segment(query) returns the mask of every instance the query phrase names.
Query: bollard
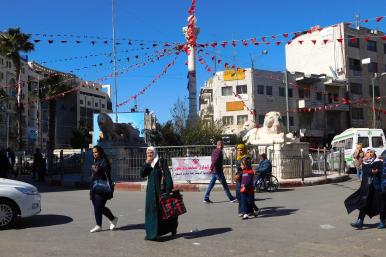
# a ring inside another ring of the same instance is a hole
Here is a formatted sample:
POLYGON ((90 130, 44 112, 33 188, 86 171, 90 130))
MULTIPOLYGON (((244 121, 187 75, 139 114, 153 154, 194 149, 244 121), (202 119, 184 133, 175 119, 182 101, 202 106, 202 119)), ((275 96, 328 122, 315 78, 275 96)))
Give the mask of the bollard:
POLYGON ((304 182, 304 161, 303 150, 301 147, 300 151, 301 155, 301 172, 302 182, 304 182))
POLYGON ((323 148, 324 152, 323 154, 324 156, 323 155, 324 160, 324 174, 327 180, 327 151, 326 147, 323 148))

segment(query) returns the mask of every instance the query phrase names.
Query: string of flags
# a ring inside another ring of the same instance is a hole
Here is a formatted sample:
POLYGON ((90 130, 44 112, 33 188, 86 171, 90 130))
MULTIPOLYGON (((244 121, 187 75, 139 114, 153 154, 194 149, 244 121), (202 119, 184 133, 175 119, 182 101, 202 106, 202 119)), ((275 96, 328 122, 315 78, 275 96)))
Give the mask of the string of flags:
POLYGON ((172 66, 174 66, 176 60, 178 56, 176 55, 173 60, 164 67, 161 73, 160 73, 151 81, 143 88, 137 93, 131 96, 126 100, 120 103, 116 104, 117 108, 119 108, 127 104, 131 101, 136 99, 141 95, 142 95, 154 84, 163 76, 165 75, 172 66))

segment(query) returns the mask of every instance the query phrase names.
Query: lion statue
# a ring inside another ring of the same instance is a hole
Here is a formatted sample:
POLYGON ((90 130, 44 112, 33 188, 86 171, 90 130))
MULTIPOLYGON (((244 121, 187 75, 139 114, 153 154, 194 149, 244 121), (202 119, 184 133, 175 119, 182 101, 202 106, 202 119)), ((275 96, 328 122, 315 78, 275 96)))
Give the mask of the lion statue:
POLYGON ((270 111, 265 115, 263 127, 259 128, 253 128, 246 133, 243 139, 246 143, 253 144, 272 144, 273 142, 278 143, 289 141, 294 141, 295 139, 292 133, 284 134, 284 129, 282 119, 279 112, 270 111))

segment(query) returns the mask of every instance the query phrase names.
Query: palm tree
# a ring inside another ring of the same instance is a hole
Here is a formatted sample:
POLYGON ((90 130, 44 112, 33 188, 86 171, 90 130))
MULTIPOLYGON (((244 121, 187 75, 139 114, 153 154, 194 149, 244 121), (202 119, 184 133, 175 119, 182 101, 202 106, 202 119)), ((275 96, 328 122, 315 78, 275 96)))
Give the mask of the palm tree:
POLYGON ((72 88, 71 84, 74 78, 70 78, 72 80, 66 79, 62 74, 58 73, 57 74, 53 74, 47 77, 40 81, 39 97, 41 101, 46 100, 48 101, 49 106, 48 137, 48 142, 47 146, 48 150, 48 162, 49 168, 52 167, 52 161, 53 151, 55 147, 55 140, 56 134, 55 130, 56 124, 56 101, 57 103, 56 97, 62 93, 72 88))
MULTIPOLYGON (((0 54, 12 60, 14 66, 16 77, 16 85, 20 85, 19 77, 21 69, 21 59, 20 52, 24 52, 28 53, 34 50, 34 44, 29 41, 31 36, 20 32, 20 28, 10 28, 4 32, 0 32, 0 54)), ((22 113, 23 107, 20 102, 17 106, 19 120, 18 125, 18 136, 19 150, 21 150, 23 146, 22 125, 22 113)))

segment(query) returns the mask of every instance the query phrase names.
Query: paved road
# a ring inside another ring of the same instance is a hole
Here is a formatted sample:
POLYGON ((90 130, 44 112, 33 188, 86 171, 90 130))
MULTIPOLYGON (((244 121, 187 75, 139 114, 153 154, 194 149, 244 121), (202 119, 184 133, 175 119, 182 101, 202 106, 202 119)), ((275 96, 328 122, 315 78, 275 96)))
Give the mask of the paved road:
MULTIPOLYGON (((141 192, 116 192, 115 198, 108 203, 115 215, 119 215, 119 230, 90 234, 89 230, 95 225, 87 190, 65 190, 55 187, 41 186, 43 205, 42 214, 21 221, 17 228, 0 232, 0 257, 93 256, 97 257, 134 256, 185 256, 222 256, 308 256, 373 256, 386 256, 386 230, 379 230, 375 228, 378 219, 366 220, 367 228, 359 231, 352 229, 348 224, 356 218, 357 213, 347 216, 342 202, 359 184, 356 180, 343 183, 283 190, 275 193, 260 193, 256 195, 258 206, 262 208, 262 214, 259 218, 241 221, 236 212, 237 204, 227 203, 224 192, 214 192, 210 198, 216 203, 209 205, 202 203, 202 193, 185 192, 185 201, 189 212, 181 217, 177 239, 165 238, 165 242, 152 242, 144 240, 144 202, 145 194, 141 192)), ((104 219, 105 229, 109 223, 104 219)))

